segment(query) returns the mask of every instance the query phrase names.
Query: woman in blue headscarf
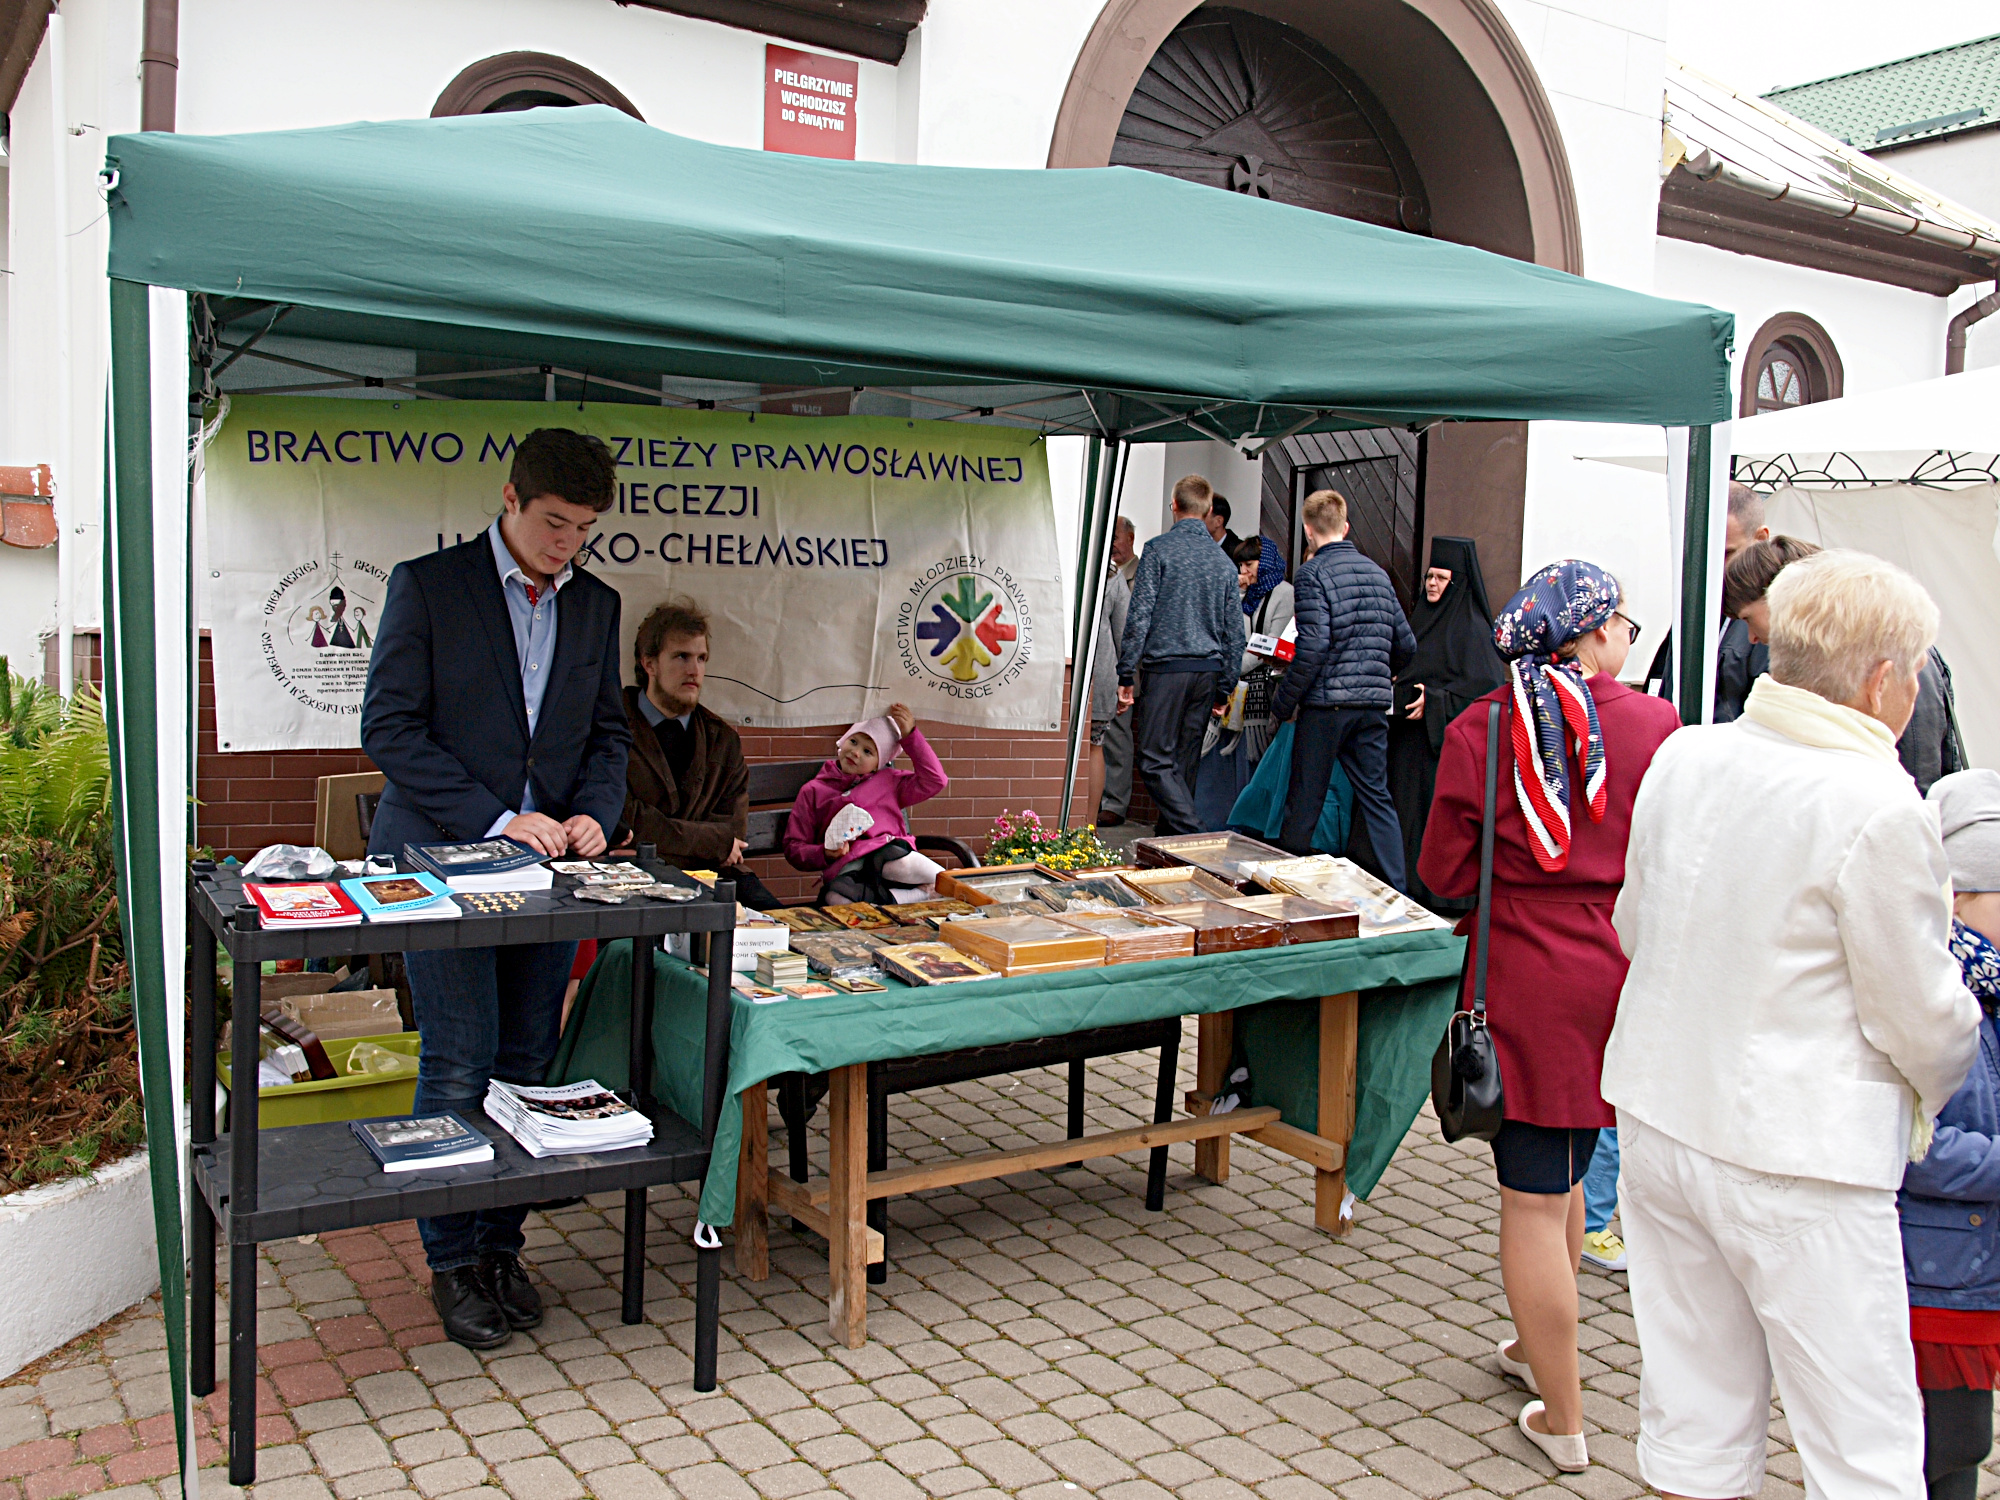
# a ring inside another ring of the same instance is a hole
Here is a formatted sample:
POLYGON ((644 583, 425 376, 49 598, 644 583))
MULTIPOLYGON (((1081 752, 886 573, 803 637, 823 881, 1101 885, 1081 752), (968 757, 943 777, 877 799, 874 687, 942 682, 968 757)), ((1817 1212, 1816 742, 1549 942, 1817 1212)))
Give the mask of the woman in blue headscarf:
MULTIPOLYGON (((1241 697, 1211 723, 1198 769, 1195 796, 1196 815, 1204 831, 1227 828, 1235 804, 1278 727, 1270 712, 1272 695, 1285 664, 1257 651, 1246 650, 1241 659, 1239 682, 1241 697)), ((1283 556, 1274 541, 1260 536, 1239 539, 1228 553, 1237 566, 1247 635, 1278 637, 1292 624, 1293 586, 1286 580, 1283 556)))
MULTIPOLYGON (((1477 896, 1489 703, 1502 707, 1487 999, 1489 1023, 1501 1063, 1505 1121, 1492 1144, 1501 1193, 1500 1267, 1518 1337, 1498 1346, 1499 1367, 1540 1396, 1520 1413, 1521 1430, 1566 1471, 1586 1466, 1576 1346, 1577 1272, 1584 1228, 1583 1180, 1601 1128, 1616 1124, 1599 1091, 1603 1055, 1627 967, 1613 924, 1634 797, 1657 748, 1680 724, 1672 706, 1617 681, 1639 627, 1623 612, 1619 582, 1592 564, 1566 560, 1536 572, 1495 618, 1492 640, 1507 663, 1507 682, 1471 705, 1446 730, 1420 862, 1422 880, 1447 898, 1477 896)), ((1475 932, 1476 912, 1458 930, 1475 932)))

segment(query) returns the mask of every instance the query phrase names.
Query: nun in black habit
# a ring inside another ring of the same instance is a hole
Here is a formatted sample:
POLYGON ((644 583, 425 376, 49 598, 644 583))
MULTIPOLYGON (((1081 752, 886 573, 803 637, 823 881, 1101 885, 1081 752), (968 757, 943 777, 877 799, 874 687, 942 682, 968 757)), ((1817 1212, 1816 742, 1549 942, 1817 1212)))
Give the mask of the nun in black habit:
POLYGON ((1446 727, 1475 701, 1507 681, 1506 666, 1493 641, 1493 620, 1473 539, 1438 535, 1432 539, 1429 566, 1411 621, 1417 641, 1416 653, 1397 681, 1390 727, 1389 783, 1404 835, 1405 868, 1410 874, 1412 898, 1435 910, 1462 911, 1471 904, 1438 897, 1416 876, 1417 862, 1435 788, 1436 770, 1446 727))

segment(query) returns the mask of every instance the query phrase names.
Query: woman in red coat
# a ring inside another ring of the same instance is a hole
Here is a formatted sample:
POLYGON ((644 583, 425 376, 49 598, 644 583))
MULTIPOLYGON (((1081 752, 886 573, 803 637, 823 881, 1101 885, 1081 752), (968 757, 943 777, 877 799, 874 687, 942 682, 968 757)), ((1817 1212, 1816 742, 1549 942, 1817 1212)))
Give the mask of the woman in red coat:
MULTIPOLYGON (((1583 1179, 1600 1129, 1617 1123, 1599 1091, 1602 1058, 1627 966, 1610 919, 1621 886, 1632 803, 1656 749, 1680 724, 1672 705, 1624 687, 1616 680, 1639 629, 1622 612, 1616 578, 1587 563, 1569 560, 1537 572, 1495 620, 1494 641, 1511 665, 1509 683, 1476 703, 1447 728, 1419 866, 1423 880, 1441 895, 1463 899, 1477 894, 1488 707, 1497 701, 1502 712, 1487 1004, 1503 1080, 1505 1125, 1492 1142, 1502 1201, 1499 1259, 1518 1341, 1498 1347, 1501 1367, 1542 1397, 1521 1412, 1521 1429, 1564 1470, 1586 1467, 1576 1346, 1577 1274, 1584 1222, 1583 1179)), ((1459 929, 1475 932, 1476 912, 1459 929)))

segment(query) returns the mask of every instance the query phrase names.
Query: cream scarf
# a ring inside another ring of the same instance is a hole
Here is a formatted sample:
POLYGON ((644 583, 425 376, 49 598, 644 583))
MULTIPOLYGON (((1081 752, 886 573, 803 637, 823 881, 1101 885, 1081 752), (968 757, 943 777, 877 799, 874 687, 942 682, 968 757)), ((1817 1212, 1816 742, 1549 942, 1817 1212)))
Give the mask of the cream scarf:
MULTIPOLYGON (((1816 693, 1779 682, 1767 673, 1756 681, 1745 704, 1744 716, 1797 742, 1820 748, 1850 750, 1885 762, 1897 762, 1896 738, 1886 725, 1850 707, 1827 700, 1816 693)), ((1918 1163, 1928 1154, 1935 1128, 1934 1114, 1911 1087, 1913 1108, 1907 1160, 1918 1163)))
POLYGON ((1813 692, 1779 682, 1767 673, 1756 681, 1745 704, 1744 716, 1797 742, 1814 747, 1854 751, 1888 763, 1897 760, 1896 738, 1886 725, 1853 708, 1833 702, 1813 692))

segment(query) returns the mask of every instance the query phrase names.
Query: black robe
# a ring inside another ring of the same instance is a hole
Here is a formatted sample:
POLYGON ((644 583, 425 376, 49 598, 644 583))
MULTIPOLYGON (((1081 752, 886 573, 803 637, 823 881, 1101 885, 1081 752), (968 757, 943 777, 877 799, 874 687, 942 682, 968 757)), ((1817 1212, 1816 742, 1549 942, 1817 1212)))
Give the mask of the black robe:
POLYGON ((1419 594, 1411 621, 1417 641, 1416 654, 1398 678, 1389 740, 1389 781, 1404 836, 1410 896, 1433 910, 1459 913, 1471 905, 1435 895, 1417 876, 1417 862, 1435 788, 1436 771, 1446 727, 1478 699, 1507 681, 1506 664, 1492 641, 1493 623, 1474 540, 1462 537, 1437 536, 1431 540, 1430 567, 1451 569, 1451 581, 1435 606, 1419 594), (1418 684, 1425 686, 1425 715, 1415 722, 1404 717, 1418 684))

